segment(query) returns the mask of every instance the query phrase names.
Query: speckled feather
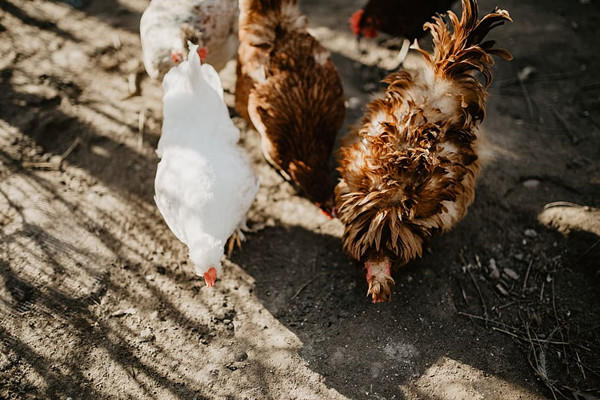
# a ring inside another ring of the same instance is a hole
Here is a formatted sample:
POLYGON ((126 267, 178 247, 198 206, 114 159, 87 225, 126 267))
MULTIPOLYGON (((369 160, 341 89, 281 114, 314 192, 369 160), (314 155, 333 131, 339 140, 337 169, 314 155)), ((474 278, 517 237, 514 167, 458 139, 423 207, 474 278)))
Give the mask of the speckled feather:
POLYGON ((423 245, 435 232, 448 230, 465 215, 474 198, 476 177, 480 168, 477 153, 478 127, 484 116, 487 87, 491 81, 492 53, 510 59, 510 54, 505 50, 492 49, 493 42, 480 43, 491 28, 511 18, 506 11, 497 10, 478 21, 476 0, 463 0, 463 14, 460 20, 450 11, 453 32, 449 31, 442 18, 436 17, 435 22, 425 26, 432 31, 435 49, 433 56, 422 50, 421 65, 413 70, 405 70, 391 74, 384 81, 388 86, 384 97, 371 101, 353 143, 342 148, 339 170, 342 178, 336 189, 336 200, 339 218, 345 226, 343 248, 358 261, 388 257, 403 265, 422 254, 423 245), (477 70, 484 76, 483 84, 476 77, 477 70))
POLYGON ((208 53, 206 61, 218 70, 222 68, 226 62, 234 57, 237 49, 237 30, 238 4, 237 0, 152 0, 142 17, 140 23, 140 33, 145 67, 150 77, 161 79, 175 64, 171 57, 171 53, 180 53, 185 57, 188 51, 187 42, 191 42, 207 49, 208 53))
POLYGON ((250 122, 261 134, 263 154, 268 161, 312 200, 321 203, 331 200, 334 186, 328 166, 336 135, 343 122, 345 110, 341 80, 328 52, 306 30, 306 17, 300 13, 295 0, 240 0, 240 46, 238 54, 238 78, 236 90, 236 110, 250 122))

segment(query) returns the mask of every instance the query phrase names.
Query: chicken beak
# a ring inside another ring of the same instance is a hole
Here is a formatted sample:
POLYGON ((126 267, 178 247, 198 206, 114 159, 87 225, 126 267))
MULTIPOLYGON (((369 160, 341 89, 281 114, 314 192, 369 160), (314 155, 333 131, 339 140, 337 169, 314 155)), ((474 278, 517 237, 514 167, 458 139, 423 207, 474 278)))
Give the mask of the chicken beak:
POLYGON ((208 271, 203 274, 207 287, 213 287, 217 278, 217 272, 215 268, 214 267, 210 267, 208 271))

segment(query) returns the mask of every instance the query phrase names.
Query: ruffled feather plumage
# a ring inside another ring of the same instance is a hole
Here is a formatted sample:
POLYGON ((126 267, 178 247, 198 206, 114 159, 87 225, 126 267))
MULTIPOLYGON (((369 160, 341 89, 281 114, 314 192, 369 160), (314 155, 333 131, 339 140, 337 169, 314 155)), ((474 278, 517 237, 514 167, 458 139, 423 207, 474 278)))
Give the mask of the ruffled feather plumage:
POLYGON ((419 49, 423 57, 417 68, 393 73, 383 81, 388 85, 384 97, 370 102, 354 142, 342 148, 339 169, 342 178, 336 189, 336 200, 339 218, 344 225, 343 247, 355 259, 363 261, 393 259, 401 266, 422 255, 423 244, 436 232, 448 230, 465 215, 474 198, 475 180, 480 168, 477 155, 477 128, 484 115, 487 87, 491 81, 492 53, 509 58, 508 51, 493 49, 493 42, 481 42, 491 28, 511 19, 506 11, 497 10, 478 21, 476 0, 463 0, 463 14, 460 20, 450 11, 449 16, 454 30, 449 30, 441 17, 436 17, 434 22, 425 26, 432 31, 435 50, 433 55, 419 49), (484 78, 484 84, 477 79, 475 72, 480 72, 484 78))

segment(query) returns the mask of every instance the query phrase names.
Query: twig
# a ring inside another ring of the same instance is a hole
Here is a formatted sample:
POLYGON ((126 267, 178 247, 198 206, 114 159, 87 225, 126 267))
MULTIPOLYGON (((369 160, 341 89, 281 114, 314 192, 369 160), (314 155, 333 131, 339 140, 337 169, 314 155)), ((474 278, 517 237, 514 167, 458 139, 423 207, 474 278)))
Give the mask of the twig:
POLYGON ((593 244, 579 257, 577 261, 579 262, 585 258, 594 248, 600 244, 600 239, 593 244))
MULTIPOLYGON (((522 341, 526 342, 529 340, 528 339, 521 335, 502 329, 496 327, 492 327, 491 329, 505 334, 515 338, 522 341)), ((555 341, 544 339, 535 338, 530 340, 539 344, 563 345, 565 345, 570 344, 566 342, 556 341, 555 341)), ((516 328, 512 328, 515 329, 516 331, 516 328)))
MULTIPOLYGON (((483 310, 485 318, 487 319, 488 317, 488 313, 487 306, 481 291, 478 284, 477 283, 475 278, 472 273, 468 268, 467 270, 472 281, 479 295, 483 310)), ((486 324, 486 329, 487 327, 487 322, 486 324)))
POLYGON ((576 354, 578 365, 584 380, 587 379, 584 368, 579 355, 577 351, 576 350, 576 354))
POLYGON ((528 279, 533 262, 533 259, 531 259, 528 266, 524 280, 524 281, 521 293, 524 294, 527 288, 527 285, 528 279))
POLYGON ((523 80, 519 77, 518 79, 521 90, 525 98, 529 114, 532 121, 534 120, 534 111, 532 101, 528 91, 525 85, 523 80))
POLYGON ((543 280, 540 292, 540 294, 539 299, 541 303, 543 300, 543 296, 545 284, 545 280, 544 282, 543 280))
POLYGON ((319 275, 315 275, 298 289, 295 293, 290 299, 291 300, 292 300, 297 297, 300 293, 314 281, 319 275))
POLYGON ((574 133, 565 119, 559 113, 552 105, 551 109, 553 113, 557 119, 561 124, 566 131, 572 143, 573 144, 577 144, 580 140, 574 133))
MULTIPOLYGON (((556 307, 555 292, 555 281, 553 277, 551 284, 552 294, 552 303, 553 311, 558 330, 561 337, 561 339, 564 343, 565 339, 562 330, 557 311, 556 307)), ((567 352, 566 347, 567 346, 563 345, 563 350, 565 358, 567 358, 567 352)), ((570 364, 566 363, 567 373, 568 376, 569 374, 569 365, 570 364)))
POLYGON ((22 165, 25 168, 35 168, 46 169, 59 170, 63 162, 74 150, 78 145, 80 141, 79 138, 75 138, 72 144, 59 156, 58 161, 44 162, 23 162, 22 165))

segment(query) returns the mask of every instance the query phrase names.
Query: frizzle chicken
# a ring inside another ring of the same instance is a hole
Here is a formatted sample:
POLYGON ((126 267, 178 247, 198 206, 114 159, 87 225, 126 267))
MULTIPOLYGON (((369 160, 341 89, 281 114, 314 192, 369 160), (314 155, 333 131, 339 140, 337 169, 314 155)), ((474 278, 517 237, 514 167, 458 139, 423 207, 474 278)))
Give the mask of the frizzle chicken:
POLYGON ((251 123, 261 135, 262 151, 267 161, 311 200, 328 213, 332 211, 334 182, 330 175, 329 161, 337 133, 343 122, 345 110, 341 80, 328 52, 307 31, 306 17, 300 12, 296 0, 240 0, 240 11, 238 63, 235 106, 238 113, 251 123))
POLYGON ((484 118, 487 89, 492 79, 493 54, 511 60, 509 51, 494 48, 494 41, 483 41, 491 29, 511 19, 507 11, 498 9, 479 20, 476 0, 462 0, 463 11, 461 20, 451 11, 448 15, 453 27, 451 32, 440 15, 425 27, 432 31, 434 47, 434 54, 418 49, 418 62, 414 69, 399 71, 388 76, 384 81, 388 85, 384 97, 371 101, 353 143, 342 148, 339 169, 342 178, 336 189, 337 213, 344 226, 343 247, 352 257, 365 263, 368 291, 374 302, 390 300, 390 289, 394 282, 390 273, 391 264, 403 265, 422 254, 423 245, 434 233, 447 231, 465 215, 474 198, 475 180, 480 168, 478 160, 478 127, 484 118), (483 83, 477 76, 478 71, 483 76, 483 83))

